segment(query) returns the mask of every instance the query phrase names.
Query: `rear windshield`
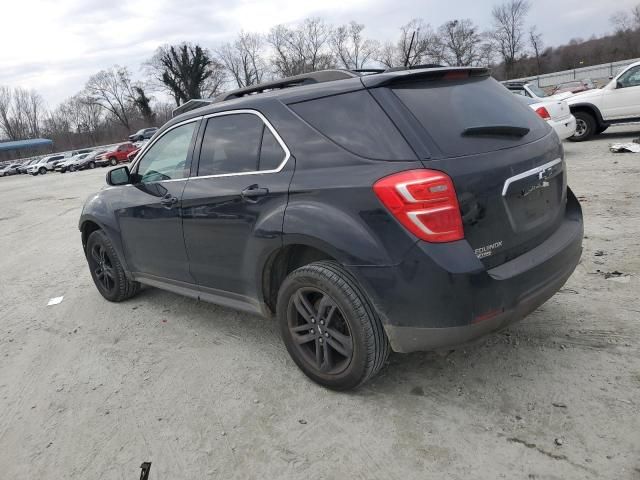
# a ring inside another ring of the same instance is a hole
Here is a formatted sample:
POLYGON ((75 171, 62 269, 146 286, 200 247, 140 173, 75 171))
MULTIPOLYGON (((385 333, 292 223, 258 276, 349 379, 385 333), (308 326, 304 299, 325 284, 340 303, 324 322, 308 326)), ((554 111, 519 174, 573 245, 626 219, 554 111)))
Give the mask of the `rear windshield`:
POLYGON ((393 91, 403 104, 410 110, 442 152, 452 156, 458 156, 483 153, 512 147, 539 139, 548 132, 548 125, 542 120, 528 107, 519 101, 506 88, 490 77, 456 80, 441 80, 404 83, 393 87, 393 91), (465 130, 475 127, 491 127, 502 126, 529 128, 529 133, 521 137, 494 135, 462 135, 465 130))

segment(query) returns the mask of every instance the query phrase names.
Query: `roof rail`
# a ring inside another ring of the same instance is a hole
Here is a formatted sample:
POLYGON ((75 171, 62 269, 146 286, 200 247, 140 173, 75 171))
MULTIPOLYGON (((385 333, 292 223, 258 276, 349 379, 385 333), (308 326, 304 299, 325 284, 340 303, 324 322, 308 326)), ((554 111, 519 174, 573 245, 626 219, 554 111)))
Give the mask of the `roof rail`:
POLYGON ((224 93, 213 100, 216 103, 266 91, 304 85, 354 78, 360 76, 356 71, 334 69, 332 70, 325 70, 307 73, 302 74, 274 81, 262 83, 224 93))
POLYGON ((209 105, 214 101, 211 99, 191 99, 176 108, 172 112, 172 117, 175 117, 183 113, 199 108, 209 105))

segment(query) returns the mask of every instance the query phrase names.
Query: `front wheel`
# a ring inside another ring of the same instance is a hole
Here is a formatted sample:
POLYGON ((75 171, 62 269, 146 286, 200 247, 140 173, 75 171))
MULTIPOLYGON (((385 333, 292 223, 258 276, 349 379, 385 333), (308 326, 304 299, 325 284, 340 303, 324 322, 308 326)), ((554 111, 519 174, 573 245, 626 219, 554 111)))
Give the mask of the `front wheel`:
POLYGON ((595 118, 590 113, 586 112, 576 112, 574 115, 576 119, 576 131, 574 135, 568 139, 571 141, 578 142, 587 140, 593 136, 596 132, 597 127, 595 118))
POLYGON ((86 255, 93 281, 101 295, 106 299, 113 302, 119 302, 132 297, 139 291, 139 283, 128 279, 123 267, 111 242, 104 232, 100 230, 96 230, 88 237, 86 248, 86 255))
POLYGON ((322 261, 303 266, 289 274, 283 283, 278 294, 277 313, 282 337, 289 354, 304 374, 320 385, 337 390, 346 390, 358 387, 376 374, 382 367, 389 353, 389 344, 379 318, 354 278, 336 262, 322 261))
POLYGON ((117 165, 117 159, 114 157, 112 157, 108 160, 110 160, 110 165, 113 166, 117 165))
POLYGON ((90 169, 94 169, 96 165, 95 166, 95 162, 91 161, 88 166, 89 166, 90 169))
POLYGON ((47 169, 44 167, 42 167, 37 171, 40 172, 38 173, 43 175, 47 173, 47 169))

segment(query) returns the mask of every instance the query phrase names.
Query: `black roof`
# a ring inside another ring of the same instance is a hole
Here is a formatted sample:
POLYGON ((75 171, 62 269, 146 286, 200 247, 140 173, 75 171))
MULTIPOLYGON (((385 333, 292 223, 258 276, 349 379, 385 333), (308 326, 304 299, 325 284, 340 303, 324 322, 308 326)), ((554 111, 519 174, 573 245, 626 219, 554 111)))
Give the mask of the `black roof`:
POLYGON ((255 100, 276 97, 283 103, 292 103, 361 89, 385 86, 392 83, 424 78, 436 78, 452 72, 466 72, 473 76, 484 76, 489 74, 489 69, 478 67, 445 67, 437 65, 428 65, 400 69, 396 68, 384 70, 376 69, 350 70, 326 70, 304 74, 230 91, 212 99, 198 99, 190 100, 173 111, 175 121, 168 122, 172 124, 197 116, 209 114, 228 109, 250 108, 255 100))

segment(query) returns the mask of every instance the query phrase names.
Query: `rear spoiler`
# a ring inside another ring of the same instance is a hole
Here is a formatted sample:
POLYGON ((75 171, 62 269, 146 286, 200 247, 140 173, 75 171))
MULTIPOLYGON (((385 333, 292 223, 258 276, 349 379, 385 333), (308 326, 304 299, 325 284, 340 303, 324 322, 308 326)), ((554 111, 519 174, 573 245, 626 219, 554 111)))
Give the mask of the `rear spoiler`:
POLYGON ((361 81, 366 88, 372 88, 386 86, 396 83, 419 80, 434 80, 443 79, 448 77, 453 79, 467 77, 481 77, 490 75, 490 69, 482 67, 440 67, 438 68, 426 68, 406 70, 408 69, 393 71, 395 70, 387 71, 374 75, 369 75, 361 77, 361 81))

